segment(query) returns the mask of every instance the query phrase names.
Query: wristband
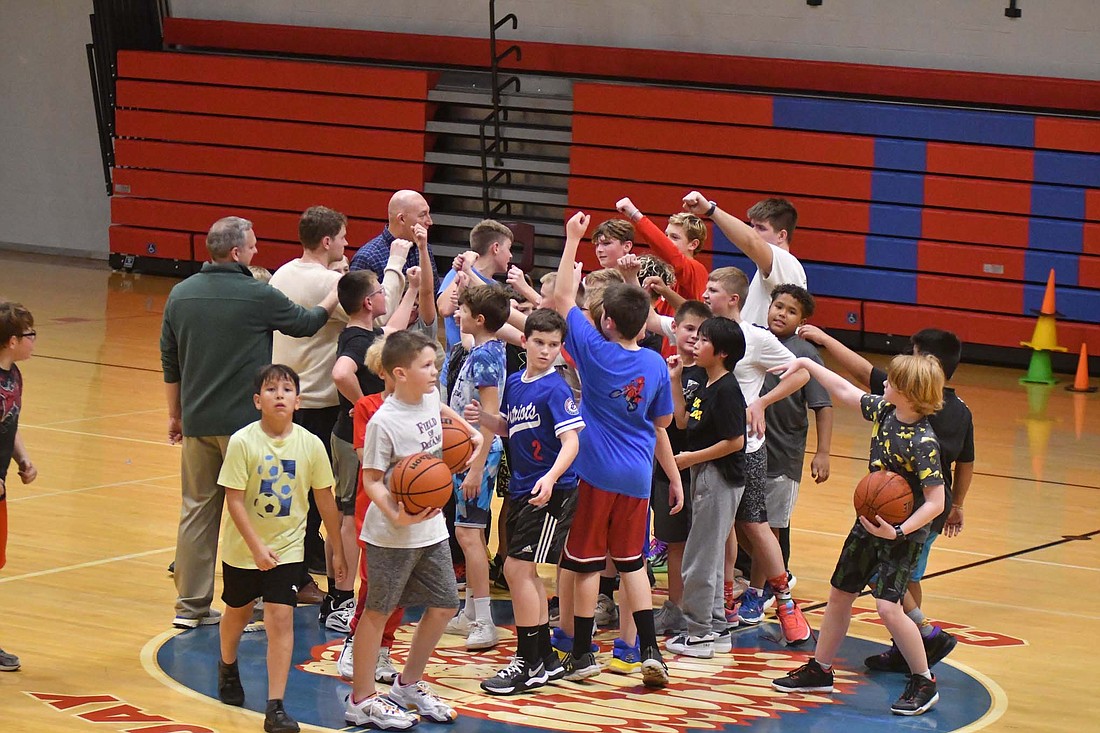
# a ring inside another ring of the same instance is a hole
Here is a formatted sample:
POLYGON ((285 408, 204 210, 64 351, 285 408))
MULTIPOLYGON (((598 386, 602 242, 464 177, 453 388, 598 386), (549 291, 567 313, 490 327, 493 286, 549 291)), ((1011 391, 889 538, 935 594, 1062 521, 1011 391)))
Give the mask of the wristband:
POLYGON ((898 525, 894 525, 895 533, 896 531, 895 541, 902 540, 906 538, 906 533, 902 530, 901 524, 896 524, 898 525))
POLYGON ((717 205, 714 200, 709 201, 710 206, 708 210, 705 212, 704 216, 708 218, 712 216, 716 210, 717 205))

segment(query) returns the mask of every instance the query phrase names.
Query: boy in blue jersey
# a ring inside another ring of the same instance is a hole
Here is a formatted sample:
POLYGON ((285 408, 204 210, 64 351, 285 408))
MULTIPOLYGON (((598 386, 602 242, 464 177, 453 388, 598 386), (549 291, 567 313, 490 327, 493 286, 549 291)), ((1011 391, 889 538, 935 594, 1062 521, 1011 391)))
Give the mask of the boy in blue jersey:
POLYGON ((621 588, 637 626, 643 680, 646 687, 665 687, 670 679, 656 642, 651 593, 644 562, 645 529, 648 516, 652 465, 655 454, 670 480, 670 502, 677 512, 683 503, 683 487, 664 429, 671 423, 673 408, 669 376, 661 355, 636 345, 648 312, 649 296, 639 287, 614 282, 604 291, 603 312, 594 326, 574 304, 575 289, 574 262, 579 243, 591 219, 580 211, 567 222, 567 238, 554 290, 547 303, 568 319, 565 346, 576 363, 582 386, 581 414, 587 429, 575 465, 579 477, 576 519, 568 534, 561 563, 562 618, 573 608, 573 650, 563 658, 566 680, 583 680, 599 674, 600 668, 590 650, 600 571, 609 555, 621 574, 621 588))
POLYGON ((482 427, 510 438, 512 467, 507 518, 509 549, 504 571, 511 593, 517 636, 517 654, 511 664, 480 684, 490 694, 507 695, 530 690, 562 677, 565 671, 551 646, 546 590, 537 572, 537 563, 557 563, 573 519, 577 496, 577 475, 571 467, 579 449, 578 433, 585 426, 571 388, 554 368, 567 327, 560 313, 540 308, 526 318, 523 343, 527 359, 525 371, 509 375, 499 412, 481 412, 481 405, 474 401, 465 413, 482 427))

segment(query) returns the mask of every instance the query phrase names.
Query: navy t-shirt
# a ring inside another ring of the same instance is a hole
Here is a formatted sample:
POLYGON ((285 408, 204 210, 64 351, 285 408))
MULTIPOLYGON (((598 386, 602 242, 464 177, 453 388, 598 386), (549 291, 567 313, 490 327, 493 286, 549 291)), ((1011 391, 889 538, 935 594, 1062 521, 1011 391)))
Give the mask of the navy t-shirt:
POLYGON ((669 377, 665 363, 660 355, 648 349, 628 350, 619 344, 606 340, 584 316, 580 309, 573 307, 567 315, 568 333, 565 340, 566 349, 576 363, 582 386, 581 413, 586 426, 575 466, 580 477, 590 484, 601 489, 638 498, 649 498, 656 441, 654 419, 672 415, 673 407, 669 377))

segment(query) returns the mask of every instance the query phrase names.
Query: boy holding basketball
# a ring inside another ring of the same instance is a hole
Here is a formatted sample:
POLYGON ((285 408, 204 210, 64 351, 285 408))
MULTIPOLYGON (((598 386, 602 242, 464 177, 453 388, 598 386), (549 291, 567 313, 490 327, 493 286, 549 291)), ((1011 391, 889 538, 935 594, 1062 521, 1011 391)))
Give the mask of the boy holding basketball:
POLYGON ((507 519, 509 542, 504 571, 511 593, 517 636, 517 655, 511 664, 480 684, 490 694, 505 695, 532 690, 566 673, 552 647, 546 590, 537 572, 537 563, 557 563, 575 512, 577 477, 572 465, 579 448, 578 432, 585 426, 571 389, 554 367, 567 329, 564 319, 556 311, 537 309, 525 321, 523 343, 527 358, 525 370, 509 376, 499 412, 483 412, 477 401, 468 406, 469 413, 498 435, 508 435, 511 441, 512 472, 507 519))
POLYGON ((601 313, 592 325, 574 302, 576 286, 574 264, 577 249, 591 218, 579 211, 567 222, 567 238, 554 290, 547 303, 567 318, 568 330, 564 344, 575 360, 582 384, 581 412, 587 429, 575 465, 579 477, 576 519, 567 536, 561 567, 562 615, 573 612, 571 652, 564 657, 565 679, 583 680, 601 672, 590 649, 600 574, 609 555, 620 573, 622 592, 636 624, 643 682, 648 687, 665 687, 670 678, 657 644, 650 587, 645 569, 644 545, 648 515, 652 466, 655 455, 670 478, 670 502, 678 512, 683 503, 682 484, 666 437, 659 441, 656 433, 671 424, 673 410, 670 381, 662 357, 647 349, 640 349, 636 341, 645 324, 650 299, 642 288, 616 282, 604 289, 601 313))
POLYGON ((831 580, 831 589, 814 657, 797 670, 772 682, 774 688, 783 692, 830 692, 834 689, 832 665, 850 622, 852 604, 869 582, 879 616, 892 635, 912 674, 902 695, 890 708, 897 715, 919 715, 930 709, 939 699, 934 675, 930 672, 922 637, 915 623, 905 614, 901 602, 929 532, 928 525, 943 509, 944 493, 939 444, 927 418, 942 407, 943 372, 938 361, 932 356, 900 355, 890 362, 883 396, 867 394, 820 364, 802 356, 781 369, 783 379, 805 369, 822 384, 836 401, 860 409, 864 418, 874 424, 870 445, 869 469, 892 471, 905 479, 912 490, 914 510, 906 520, 892 526, 878 515, 873 522, 860 515, 846 539, 831 580))
MULTIPOLYGON (((29 311, 20 304, 0 300, 0 569, 6 563, 7 519, 6 485, 8 468, 12 459, 16 461, 20 478, 25 485, 35 480, 37 472, 17 431, 22 402, 22 375, 15 362, 28 359, 34 350, 36 339, 33 317, 29 311)), ((19 658, 0 649, 0 671, 16 671, 21 667, 19 658)))
MULTIPOLYGON (((304 572, 304 549, 309 497, 312 493, 328 534, 338 538, 341 520, 330 490, 334 481, 328 456, 320 439, 292 420, 300 402, 298 374, 283 364, 265 366, 256 378, 254 402, 261 419, 235 432, 229 440, 217 483, 224 488, 228 513, 222 541, 223 599, 226 605, 220 628, 220 658, 218 672, 218 697, 224 704, 242 706, 245 698, 236 661, 242 633, 252 617, 254 599, 262 597, 267 638, 268 696, 264 725, 267 733, 295 733, 300 727, 286 712, 282 703, 293 650, 293 610, 297 603, 297 587, 304 572)), ((333 544, 334 573, 341 582, 346 571, 341 543, 333 544)))
MULTIPOLYGON (((468 470, 455 476, 456 500, 455 537, 465 556, 467 585, 465 606, 447 626, 447 633, 465 636, 467 651, 489 649, 499 642, 499 633, 491 616, 489 567, 485 533, 490 521, 490 508, 503 449, 501 441, 487 426, 480 429, 484 439, 468 470)), ((498 412, 506 378, 506 356, 504 343, 494 335, 506 323, 511 310, 507 294, 502 288, 489 285, 477 285, 460 290, 457 316, 462 333, 473 336, 474 345, 451 386, 450 407, 458 413, 476 398, 488 412, 498 412)))
POLYGON ((456 719, 456 711, 435 695, 422 679, 426 665, 458 603, 445 522, 439 509, 429 509, 410 515, 387 487, 394 465, 407 456, 424 452, 440 458, 442 447, 442 417, 448 417, 469 431, 476 450, 481 446, 481 434, 441 402, 436 387, 436 352, 432 340, 421 332, 401 331, 388 335, 382 353, 382 369, 393 379, 394 391, 369 421, 363 447, 363 488, 372 501, 365 516, 361 537, 366 545, 368 576, 386 582, 368 582, 367 596, 353 642, 353 687, 344 707, 347 724, 403 729, 417 724, 418 715, 445 724, 456 719), (404 668, 394 681, 388 697, 377 694, 374 670, 387 617, 399 606, 425 606, 413 637, 404 668))

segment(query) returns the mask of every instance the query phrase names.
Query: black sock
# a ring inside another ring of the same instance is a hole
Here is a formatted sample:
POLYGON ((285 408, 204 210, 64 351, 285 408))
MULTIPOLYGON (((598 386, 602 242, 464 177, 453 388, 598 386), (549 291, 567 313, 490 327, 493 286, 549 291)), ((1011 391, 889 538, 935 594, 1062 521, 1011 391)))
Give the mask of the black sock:
POLYGON ((655 628, 653 612, 652 608, 635 611, 633 615, 637 629, 639 645, 642 650, 649 648, 658 646, 655 628))
MULTIPOLYGON (((572 653, 574 658, 579 658, 590 652, 594 623, 594 617, 588 617, 574 616, 574 634, 573 649, 572 653)), ((651 616, 650 626, 652 631, 652 614, 651 616)))
POLYGON ((536 626, 516 626, 517 642, 517 653, 527 664, 530 669, 536 666, 542 661, 539 655, 539 643, 540 627, 536 626))
POLYGON ((354 590, 343 590, 336 588, 332 588, 329 593, 332 597, 334 606, 338 606, 345 602, 345 601, 354 597, 354 590))
POLYGON ((545 623, 538 626, 538 642, 539 658, 544 659, 552 653, 551 633, 549 623, 545 623))
POLYGON ((790 550, 790 526, 781 529, 779 535, 779 542, 785 568, 789 568, 790 550))
POLYGON ((330 596, 335 597, 337 592, 336 587, 336 583, 335 578, 331 577, 327 577, 327 594, 330 596))
POLYGON ((609 577, 600 576, 599 585, 599 593, 610 598, 612 597, 615 589, 615 576, 609 577))

